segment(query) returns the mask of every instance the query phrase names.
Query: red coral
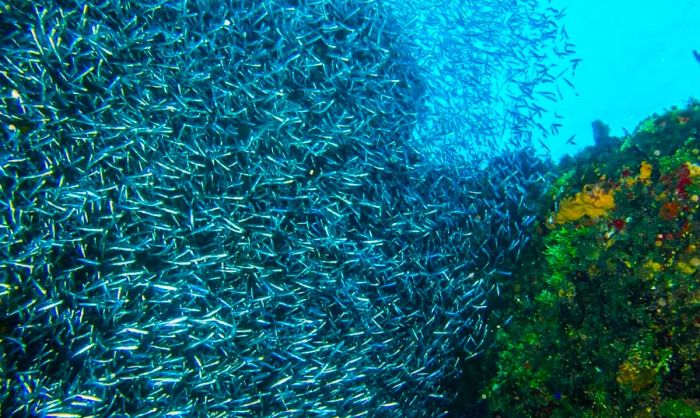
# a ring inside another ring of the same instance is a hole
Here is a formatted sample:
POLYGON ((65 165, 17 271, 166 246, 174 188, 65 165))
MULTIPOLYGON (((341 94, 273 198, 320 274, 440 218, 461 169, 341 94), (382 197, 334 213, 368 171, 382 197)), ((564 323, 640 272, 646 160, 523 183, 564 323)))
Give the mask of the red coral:
POLYGON ((623 229, 625 225, 625 221, 623 219, 619 219, 619 218, 612 221, 612 224, 617 231, 619 231, 623 229))
POLYGON ((686 186, 692 184, 692 180, 690 176, 690 171, 687 165, 685 163, 679 168, 678 173, 679 179, 676 186, 676 192, 679 197, 683 198, 687 198, 688 196, 686 189, 686 186))

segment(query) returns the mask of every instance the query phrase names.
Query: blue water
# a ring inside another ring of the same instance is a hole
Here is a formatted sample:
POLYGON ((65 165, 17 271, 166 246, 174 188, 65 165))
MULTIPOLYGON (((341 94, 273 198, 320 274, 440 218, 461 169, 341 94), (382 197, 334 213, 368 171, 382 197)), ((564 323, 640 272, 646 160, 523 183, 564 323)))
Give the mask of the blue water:
POLYGON ((592 144, 591 121, 598 119, 608 124, 613 135, 623 135, 626 128, 631 133, 638 123, 654 112, 660 112, 675 105, 682 106, 691 97, 700 97, 700 63, 693 58, 692 49, 700 50, 700 2, 691 0, 669 2, 657 0, 638 1, 628 0, 617 1, 595 0, 583 2, 569 2, 559 0, 552 2, 558 7, 566 7, 566 15, 562 21, 582 60, 573 79, 575 91, 563 90, 564 99, 549 109, 565 117, 560 133, 545 140, 555 158, 572 153, 584 146, 592 144), (566 145, 566 139, 575 134, 576 145, 566 145))
POLYGON ((569 41, 578 47, 547 67, 562 31, 555 12, 539 13, 536 1, 483 0, 171 1, 68 2, 20 0, 11 6, 0 0, 0 35, 4 40, 0 71, 0 338, 0 383, 0 415, 45 416, 392 416, 446 416, 463 363, 483 353, 499 323, 487 315, 489 298, 501 297, 500 279, 507 280, 525 255, 551 166, 532 157, 530 143, 544 144, 555 158, 592 142, 590 122, 601 118, 618 135, 650 114, 700 95, 700 66, 690 51, 700 48, 699 3, 619 2, 614 10, 601 0, 570 5, 564 23, 569 41), (424 151, 448 158, 461 149, 467 158, 435 163, 424 151), (573 74, 568 62, 583 59, 573 74), (564 144, 574 134, 576 146, 564 144))

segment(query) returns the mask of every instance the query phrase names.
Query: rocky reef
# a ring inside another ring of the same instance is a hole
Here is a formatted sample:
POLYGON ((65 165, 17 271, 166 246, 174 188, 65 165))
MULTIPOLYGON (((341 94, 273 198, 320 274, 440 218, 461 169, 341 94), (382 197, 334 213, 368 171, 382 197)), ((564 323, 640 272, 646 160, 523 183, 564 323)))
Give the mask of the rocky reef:
POLYGON ((652 116, 640 123, 634 133, 623 138, 611 137, 603 123, 595 122, 596 144, 562 161, 546 198, 550 202, 535 225, 531 258, 516 268, 512 280, 501 283, 508 303, 498 311, 499 316, 513 316, 508 325, 498 329, 492 348, 483 361, 491 362, 491 381, 483 386, 481 396, 494 416, 515 417, 595 417, 612 416, 659 417, 694 417, 700 412, 700 216, 700 103, 692 101, 685 107, 652 116))

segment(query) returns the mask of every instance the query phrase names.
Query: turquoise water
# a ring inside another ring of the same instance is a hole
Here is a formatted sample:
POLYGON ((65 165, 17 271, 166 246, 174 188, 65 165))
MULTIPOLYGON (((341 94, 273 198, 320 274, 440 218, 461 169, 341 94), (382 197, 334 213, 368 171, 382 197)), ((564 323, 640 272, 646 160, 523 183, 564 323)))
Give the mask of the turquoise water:
POLYGON ((624 129, 632 133, 638 123, 654 112, 659 113, 675 105, 682 106, 692 97, 700 97, 700 63, 693 57, 692 50, 700 50, 700 1, 684 0, 671 3, 657 0, 625 1, 594 0, 583 2, 554 1, 555 6, 566 7, 566 15, 562 21, 582 61, 578 66, 574 80, 576 94, 565 90, 563 101, 549 108, 566 117, 560 135, 545 140, 555 158, 593 143, 590 122, 597 119, 610 125, 612 135, 624 136, 624 129), (575 133, 577 146, 566 144, 566 140, 575 133))

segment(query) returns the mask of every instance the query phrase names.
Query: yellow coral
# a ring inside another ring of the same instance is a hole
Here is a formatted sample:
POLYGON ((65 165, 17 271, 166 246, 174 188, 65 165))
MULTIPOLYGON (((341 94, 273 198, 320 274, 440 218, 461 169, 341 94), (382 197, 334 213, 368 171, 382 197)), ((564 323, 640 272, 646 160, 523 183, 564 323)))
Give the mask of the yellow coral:
POLYGON ((650 270, 655 273, 659 272, 662 268, 661 264, 652 260, 648 260, 644 265, 644 268, 646 268, 650 270))
POLYGON ((628 360, 620 365, 616 376, 616 381, 622 386, 634 392, 640 392, 653 384, 656 373, 655 373, 654 369, 643 363, 639 364, 640 359, 637 355, 632 360, 628 360))
POLYGON ((606 191, 597 186, 585 186, 583 191, 578 193, 574 196, 563 200, 560 204, 559 210, 554 217, 554 223, 561 224, 572 221, 576 221, 585 216, 595 219, 605 215, 607 212, 615 207, 613 191, 606 191))
POLYGON ((645 161, 642 161, 641 163, 639 177, 638 177, 641 182, 648 182, 651 176, 652 168, 651 164, 645 161))
POLYGON ((700 176, 700 166, 690 162, 688 162, 685 164, 688 169, 690 178, 691 177, 696 177, 700 176))
POLYGON ((650 280, 654 278, 656 274, 658 274, 663 268, 662 264, 649 259, 642 267, 640 271, 639 270, 639 275, 642 279, 646 280, 650 280))
POLYGON ((640 182, 644 184, 649 184, 651 176, 652 170, 652 165, 645 161, 641 161, 640 168, 638 176, 633 177, 624 177, 620 179, 620 183, 628 187, 632 187, 636 183, 640 182))
POLYGON ((678 261, 675 266, 678 271, 684 274, 689 275, 695 273, 696 269, 696 268, 691 265, 687 263, 682 261, 678 261))

